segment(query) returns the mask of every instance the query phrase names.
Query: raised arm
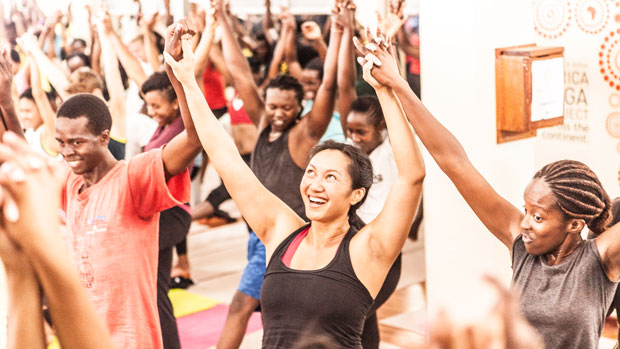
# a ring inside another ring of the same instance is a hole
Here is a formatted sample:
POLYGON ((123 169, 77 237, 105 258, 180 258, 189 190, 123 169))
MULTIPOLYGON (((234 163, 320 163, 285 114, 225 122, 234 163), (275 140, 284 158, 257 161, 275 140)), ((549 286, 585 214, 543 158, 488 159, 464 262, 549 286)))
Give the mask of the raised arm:
POLYGON ((41 78, 36 62, 32 62, 30 66, 30 70, 32 93, 35 103, 43 122, 42 137, 43 147, 57 154, 58 149, 58 143, 55 138, 55 126, 56 114, 48 97, 45 91, 42 89, 41 78))
POLYGON ((122 41, 120 37, 113 28, 110 16, 106 11, 103 21, 105 33, 110 35, 111 41, 119 59, 124 68, 129 78, 136 83, 137 86, 141 86, 147 78, 146 74, 140 63, 139 59, 132 54, 129 49, 122 41))
POLYGON ((313 47, 317 52, 321 60, 324 63, 327 52, 327 46, 324 40, 322 35, 321 30, 317 23, 313 21, 309 21, 302 23, 301 28, 302 33, 306 39, 310 41, 313 47))
POLYGON ((290 13, 288 8, 282 8, 282 12, 279 16, 281 21, 282 32, 280 40, 283 44, 284 50, 284 57, 287 67, 288 74, 299 80, 301 79, 302 72, 302 68, 298 60, 297 53, 297 42, 296 44, 297 31, 296 22, 294 16, 290 13))
MULTIPOLYGON (((15 203, 9 210, 5 201, 3 224, 10 239, 20 246, 32 265, 47 300, 51 316, 60 344, 64 348, 112 348, 113 344, 103 321, 99 318, 80 281, 60 233, 58 213, 62 182, 62 174, 66 174, 66 169, 56 167, 59 163, 38 154, 23 141, 9 133, 3 137, 4 143, 0 145, 0 161, 4 162, 0 174, 0 183, 15 203)), ((32 322, 40 327, 42 322, 34 318, 32 322)), ((28 336, 39 336, 38 331, 32 331, 28 336)), ((32 348, 42 347, 29 345, 17 347, 32 348)), ((22 339, 32 339, 27 336, 22 339)))
POLYGON ((254 124, 261 129, 264 127, 261 123, 264 112, 264 102, 259 94, 258 89, 254 81, 248 61, 243 55, 231 28, 227 14, 220 1, 215 1, 211 3, 216 8, 216 17, 222 31, 222 49, 232 81, 234 87, 238 93, 244 104, 244 109, 254 124))
POLYGON ((142 31, 146 59, 151 66, 154 71, 161 71, 161 65, 160 54, 157 48, 155 41, 155 37, 153 33, 153 29, 155 25, 158 18, 158 12, 155 12, 147 17, 143 17, 140 23, 140 27, 142 31))
POLYGON ((292 156, 297 164, 304 164, 311 148, 316 145, 325 132, 333 115, 336 91, 336 77, 338 52, 342 36, 342 31, 332 30, 330 36, 330 44, 324 65, 324 73, 322 82, 317 91, 316 96, 311 111, 306 114, 293 128, 290 133, 289 142, 293 142, 294 146, 290 147, 292 151, 292 156))
POLYGON ((205 29, 202 33, 200 40, 196 48, 195 53, 196 60, 194 69, 196 78, 201 79, 209 60, 209 56, 214 39, 216 30, 218 25, 215 16, 215 9, 212 8, 205 12, 205 29))
POLYGON ((217 120, 210 109, 199 88, 193 74, 193 56, 190 45, 184 43, 182 60, 177 62, 172 56, 165 52, 165 60, 168 65, 172 66, 174 73, 180 80, 186 93, 191 115, 194 120, 201 142, 209 158, 244 217, 257 235, 269 247, 278 244, 292 231, 304 224, 303 220, 291 209, 263 186, 242 159, 232 139, 217 120))
MULTIPOLYGON (((8 325, 6 329, 7 337, 7 348, 37 348, 41 349, 45 347, 40 287, 34 270, 28 258, 14 242, 9 239, 3 228, 0 232, 0 257, 6 273, 6 279, 8 307, 8 325)), ((6 193, 1 193, 0 196, 6 196, 6 193)))
POLYGON ((12 81, 13 77, 11 67, 10 51, 6 49, 0 49, 0 91, 4 91, 0 95, 0 115, 1 119, 0 128, 0 136, 2 136, 5 131, 11 131, 23 138, 24 137, 21 124, 20 123, 15 110, 13 99, 10 92, 12 87, 12 81))
MULTIPOLYGON (((383 208, 375 219, 367 224, 360 232, 360 238, 368 244, 366 251, 373 251, 371 259, 375 259, 379 266, 388 269, 396 259, 402 248, 407 237, 418 206, 422 190, 422 183, 425 176, 425 169, 422 156, 398 99, 392 90, 373 79, 371 73, 373 62, 359 58, 364 68, 364 79, 375 88, 384 115, 387 128, 392 149, 395 163, 398 170, 398 177, 391 187, 383 208)), ((383 69, 398 73, 395 60, 386 60, 383 65, 383 69)), ((390 55, 385 48, 379 48, 374 53, 378 55, 390 55)))
POLYGON ((125 97, 125 91, 120 72, 118 59, 115 51, 113 48, 110 34, 105 32, 103 22, 98 20, 97 29, 102 52, 104 76, 109 94, 109 106, 112 118, 112 127, 110 132, 110 136, 118 140, 126 140, 125 97))
POLYGON ((46 77, 64 101, 67 97, 65 90, 68 85, 68 78, 65 72, 58 66, 41 50, 36 41, 36 39, 33 34, 27 33, 21 37, 20 45, 24 51, 28 52, 35 61, 41 74, 46 77))
MULTIPOLYGON (((185 129, 183 132, 173 138, 164 148, 162 153, 162 157, 167 180, 184 171, 194 160, 202 148, 190 113, 187 99, 182 86, 169 65, 165 63, 165 70, 175 91, 185 129)), ((179 59, 183 56, 181 45, 182 36, 188 38, 184 41, 188 46, 191 39, 196 33, 196 29, 190 21, 180 20, 179 22, 169 27, 166 34, 166 46, 165 51, 170 55, 179 59)))
MULTIPOLYGON (((372 68, 372 76, 381 83, 393 89, 399 99, 407 117, 414 128, 418 136, 435 160, 440 168, 450 179, 475 213, 487 228, 511 251, 514 238, 521 232, 520 223, 523 216, 522 212, 498 194, 474 167, 468 158, 463 148, 453 134, 437 121, 416 96, 405 81, 395 69, 386 69, 382 66, 372 68)), ((388 54, 381 53, 376 55, 380 62, 384 65, 394 59, 388 54)), ((367 54, 368 50, 362 47, 356 39, 355 44, 362 53, 367 54)))
POLYGON ((338 93, 335 110, 339 113, 343 131, 346 135, 346 120, 353 101, 358 97, 355 88, 356 78, 357 80, 356 72, 355 53, 352 41, 354 34, 354 30, 356 6, 352 1, 340 9, 339 15, 334 16, 333 20, 336 26, 335 30, 339 29, 344 31, 338 54, 338 75, 337 79, 338 93))

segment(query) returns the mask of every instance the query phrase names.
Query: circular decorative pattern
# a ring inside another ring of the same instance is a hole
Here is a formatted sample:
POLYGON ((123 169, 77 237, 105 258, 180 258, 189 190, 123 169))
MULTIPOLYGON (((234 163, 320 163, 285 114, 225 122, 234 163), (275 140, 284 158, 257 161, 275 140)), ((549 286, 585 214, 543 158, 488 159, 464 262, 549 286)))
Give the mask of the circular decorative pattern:
POLYGON ((615 138, 620 138, 620 112, 613 112, 608 115, 606 122, 606 128, 609 135, 615 138))
POLYGON ((619 108, 620 106, 620 94, 614 93, 612 93, 609 97, 609 103, 612 108, 619 108))
MULTIPOLYGON (((598 57, 599 57, 599 70, 603 77, 604 81, 617 91, 620 91, 620 29, 609 32, 604 38, 603 42, 600 46, 598 57)), ((610 105, 611 103, 611 96, 610 98, 610 105)))
POLYGON ((534 22, 534 29, 542 37, 550 39, 554 39, 562 35, 567 29, 572 18, 571 2, 567 0, 534 0, 535 13, 534 22))
MULTIPOLYGON (((594 35, 600 33, 607 25, 611 16, 610 14, 609 1, 603 0, 579 0, 576 6, 576 22, 581 30, 588 34, 594 35)), ((618 7, 618 1, 614 4, 618 7)))

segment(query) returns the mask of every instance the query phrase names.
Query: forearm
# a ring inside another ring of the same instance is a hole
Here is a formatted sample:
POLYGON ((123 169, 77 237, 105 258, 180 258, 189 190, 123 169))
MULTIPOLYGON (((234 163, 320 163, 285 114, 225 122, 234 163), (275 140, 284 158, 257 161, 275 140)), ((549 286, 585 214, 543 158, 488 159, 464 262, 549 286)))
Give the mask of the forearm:
POLYGON ((390 84, 397 96, 409 121, 415 130, 416 133, 442 170, 447 173, 457 170, 463 162, 469 162, 466 154, 462 146, 450 131, 443 126, 440 122, 435 119, 413 92, 405 80, 399 79, 390 84))
MULTIPOLYGON (((65 246, 59 235, 48 237, 44 243, 39 241, 30 245, 27 251, 32 261, 47 300, 53 324, 62 348, 109 348, 113 347, 108 331, 103 322, 98 316, 93 305, 90 301, 77 275, 65 246)), ((51 229, 58 232, 58 225, 51 229)))
POLYGON ((404 112, 396 96, 392 90, 388 88, 381 88, 376 90, 378 99, 381 105, 385 120, 395 162, 399 173, 399 177, 408 179, 412 181, 420 181, 424 176, 424 163, 411 129, 404 112))
POLYGON ((29 270, 20 270, 15 273, 11 272, 7 272, 8 307, 8 324, 7 331, 8 337, 7 348, 45 348, 41 302, 41 295, 35 273, 30 267, 29 270))
POLYGON ((0 136, 6 131, 10 131, 15 133, 21 137, 25 138, 23 131, 15 110, 12 98, 8 98, 7 101, 0 105, 0 109, 1 115, 0 115, 3 119, 3 124, 0 128, 0 136))
POLYGON ((201 93, 197 83, 193 82, 183 83, 183 90, 186 95, 191 117, 193 120, 198 136, 203 147, 207 153, 212 164, 218 169, 218 173, 222 174, 222 167, 229 163, 231 156, 238 153, 235 143, 215 117, 201 93))
POLYGON ((317 52, 321 60, 321 61, 325 62, 327 51, 328 49, 326 44, 321 37, 320 39, 315 40, 312 42, 312 46, 317 52))
POLYGON ((338 96, 336 108, 341 116, 340 119, 343 130, 345 130, 346 124, 346 119, 352 103, 358 97, 355 90, 356 74, 356 70, 355 56, 352 42, 353 32, 351 29, 345 28, 339 50, 338 55, 338 69, 337 76, 338 96))
POLYGON ((330 37, 330 45, 327 52, 324 63, 324 71, 322 83, 321 85, 327 88, 331 89, 336 87, 337 74, 338 66, 338 60, 339 50, 343 37, 343 33, 339 31, 332 30, 330 37))
POLYGON ((125 102, 124 88, 118 64, 118 60, 109 38, 104 35, 101 35, 102 40, 101 41, 104 63, 104 75, 110 99, 110 107, 112 119, 112 125, 111 136, 118 139, 126 139, 125 102))
POLYGON ((156 72, 161 70, 161 66, 160 55, 155 43, 154 35, 148 28, 143 30, 144 45, 147 61, 151 65, 152 69, 156 72))
POLYGON ((194 69, 196 77, 200 78, 206 67, 213 42, 214 36, 214 32, 210 30, 206 30, 203 34, 200 39, 199 43, 195 51, 195 65, 194 69))
POLYGON ((138 59, 139 58, 134 57, 127 47, 116 33, 113 32, 108 34, 111 40, 113 47, 116 51, 118 57, 120 61, 128 75, 129 78, 133 81, 140 87, 144 82, 147 78, 146 74, 143 69, 138 59))
POLYGON ((222 28, 222 46, 223 54, 228 66, 230 74, 234 84, 235 84, 244 79, 250 79, 251 82, 253 80, 251 70, 246 58, 243 55, 235 37, 229 22, 229 20, 226 15, 220 15, 219 18, 220 27, 222 28))
MULTIPOLYGON (((174 74, 171 67, 166 64, 165 66, 165 70, 174 89, 176 94, 182 119, 183 119, 184 126, 190 141, 194 142, 198 145, 200 143, 198 135, 191 114, 186 94, 182 84, 179 81, 174 74)), ((194 78, 194 82, 197 84, 194 78)))
POLYGON ((51 59, 44 54, 41 50, 35 50, 31 53, 39 69, 41 74, 45 76, 56 90, 64 101, 67 97, 65 90, 68 85, 68 80, 67 76, 64 71, 54 64, 51 59))

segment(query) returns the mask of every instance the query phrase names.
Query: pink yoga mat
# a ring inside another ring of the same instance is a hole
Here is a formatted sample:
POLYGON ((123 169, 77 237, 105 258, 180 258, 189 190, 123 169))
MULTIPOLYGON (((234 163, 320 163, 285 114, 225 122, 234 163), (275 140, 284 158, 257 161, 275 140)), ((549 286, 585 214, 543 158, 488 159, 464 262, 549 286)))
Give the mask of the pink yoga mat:
MULTIPOLYGON (((178 318, 177 322, 181 346, 184 349, 202 349, 216 345, 222 331, 228 312, 229 306, 225 304, 219 304, 210 309, 201 312, 178 318)), ((262 329, 262 323, 260 313, 256 312, 250 317, 246 334, 262 329)))

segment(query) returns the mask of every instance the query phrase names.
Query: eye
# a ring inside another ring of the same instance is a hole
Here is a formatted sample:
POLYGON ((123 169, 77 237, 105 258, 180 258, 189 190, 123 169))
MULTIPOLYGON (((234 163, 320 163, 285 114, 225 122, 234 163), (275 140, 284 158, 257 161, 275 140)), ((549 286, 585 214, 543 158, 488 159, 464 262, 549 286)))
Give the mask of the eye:
POLYGON ((542 221, 542 217, 536 214, 534 214, 533 217, 536 222, 540 222, 542 221))
POLYGON ((306 172, 306 174, 310 175, 315 173, 314 172, 312 169, 307 169, 306 172))
POLYGON ((332 174, 328 174, 326 177, 327 179, 336 180, 337 180, 336 176, 332 174))

